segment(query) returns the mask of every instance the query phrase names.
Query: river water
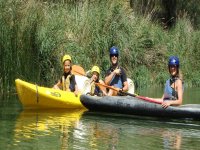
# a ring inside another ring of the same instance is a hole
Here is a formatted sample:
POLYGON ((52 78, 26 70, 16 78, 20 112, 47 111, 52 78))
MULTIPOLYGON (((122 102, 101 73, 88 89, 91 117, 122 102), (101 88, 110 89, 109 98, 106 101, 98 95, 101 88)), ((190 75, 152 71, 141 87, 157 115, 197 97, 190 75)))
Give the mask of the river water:
MULTIPOLYGON (((154 150, 159 149, 184 149, 186 150, 199 149, 200 137, 200 121, 189 120, 167 119, 148 117, 144 117, 114 114, 88 112, 84 110, 24 110, 19 102, 17 95, 11 95, 8 97, 1 97, 0 102, 0 149, 6 149, 25 150, 29 149, 34 150, 55 150, 60 149, 64 150, 67 149, 86 150, 90 149, 103 150, 112 150, 137 149, 141 150, 146 149, 154 150)), ((191 88, 189 89, 185 89, 184 98, 184 104, 193 103, 200 104, 200 88, 191 88)), ((150 88, 148 89, 139 90, 140 95, 152 97, 162 97, 162 89, 158 88, 150 88)))

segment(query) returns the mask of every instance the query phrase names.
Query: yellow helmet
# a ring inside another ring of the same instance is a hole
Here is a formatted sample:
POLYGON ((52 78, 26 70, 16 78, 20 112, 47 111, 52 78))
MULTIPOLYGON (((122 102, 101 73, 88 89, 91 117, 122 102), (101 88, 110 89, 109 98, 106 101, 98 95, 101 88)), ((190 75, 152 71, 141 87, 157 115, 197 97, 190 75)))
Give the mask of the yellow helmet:
POLYGON ((70 60, 71 62, 71 56, 69 55, 64 55, 62 60, 63 64, 65 60, 70 60))
POLYGON ((92 74, 95 70, 98 74, 100 74, 100 70, 98 66, 93 66, 91 72, 92 70, 92 74))

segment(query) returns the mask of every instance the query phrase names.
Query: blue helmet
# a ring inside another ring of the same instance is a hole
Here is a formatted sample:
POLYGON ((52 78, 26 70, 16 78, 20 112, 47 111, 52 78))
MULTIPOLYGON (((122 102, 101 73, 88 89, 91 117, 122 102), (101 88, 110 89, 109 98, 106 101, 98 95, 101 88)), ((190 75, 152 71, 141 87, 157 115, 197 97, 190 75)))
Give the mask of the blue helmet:
POLYGON ((117 47, 114 46, 110 48, 110 55, 118 55, 119 53, 119 51, 117 47))
POLYGON ((179 58, 175 56, 171 56, 169 57, 168 66, 175 65, 178 67, 179 67, 179 58))

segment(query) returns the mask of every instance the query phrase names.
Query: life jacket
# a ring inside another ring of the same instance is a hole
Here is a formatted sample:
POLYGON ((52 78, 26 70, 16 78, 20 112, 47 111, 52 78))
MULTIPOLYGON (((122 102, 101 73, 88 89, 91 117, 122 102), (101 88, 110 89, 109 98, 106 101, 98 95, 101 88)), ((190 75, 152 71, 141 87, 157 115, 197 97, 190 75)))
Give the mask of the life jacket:
MULTIPOLYGON (((122 76, 123 75, 117 75, 113 76, 113 77, 110 83, 111 86, 114 86, 121 89, 122 87, 123 89, 122 76)), ((119 65, 117 68, 120 69, 119 65)))
POLYGON ((91 84, 91 88, 90 93, 92 95, 94 95, 96 86, 94 80, 91 84))
POLYGON ((70 73, 66 78, 65 80, 65 76, 62 76, 62 83, 63 91, 70 91, 70 79, 72 75, 70 73))
POLYGON ((95 84, 94 80, 91 84, 91 88, 90 93, 91 95, 95 95, 99 96, 101 93, 101 91, 99 87, 95 85, 95 84))
POLYGON ((166 81, 164 92, 164 100, 177 100, 178 98, 178 94, 176 90, 175 89, 175 84, 176 80, 180 79, 176 77, 175 78, 171 78, 166 81), (174 82, 174 87, 171 87, 171 86, 174 82))

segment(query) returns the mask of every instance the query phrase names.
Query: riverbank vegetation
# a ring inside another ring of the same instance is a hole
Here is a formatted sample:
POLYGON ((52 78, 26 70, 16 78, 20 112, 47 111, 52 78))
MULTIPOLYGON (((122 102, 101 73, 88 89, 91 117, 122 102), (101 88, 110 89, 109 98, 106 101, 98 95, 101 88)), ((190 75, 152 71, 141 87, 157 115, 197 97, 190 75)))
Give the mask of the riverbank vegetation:
POLYGON ((19 78, 31 82, 46 86, 52 86, 60 77, 62 70, 61 58, 64 54, 68 54, 72 56, 73 64, 79 64, 86 70, 90 69, 94 64, 98 65, 102 69, 101 74, 103 78, 105 73, 110 64, 109 57, 109 48, 114 45, 120 48, 120 63, 126 70, 129 77, 134 80, 137 87, 142 87, 154 85, 162 86, 168 77, 167 59, 171 55, 176 55, 180 58, 181 68, 184 78, 185 86, 200 86, 200 74, 199 70, 200 64, 200 44, 199 17, 200 7, 198 3, 186 2, 176 2, 175 18, 159 19, 159 14, 163 9, 163 5, 154 0, 146 0, 140 2, 136 0, 125 1, 101 0, 89 1, 91 0, 56 0, 42 0, 38 1, 34 0, 2 0, 0 3, 0 55, 1 62, 0 69, 0 85, 1 93, 12 90, 14 86, 14 79, 19 78))

